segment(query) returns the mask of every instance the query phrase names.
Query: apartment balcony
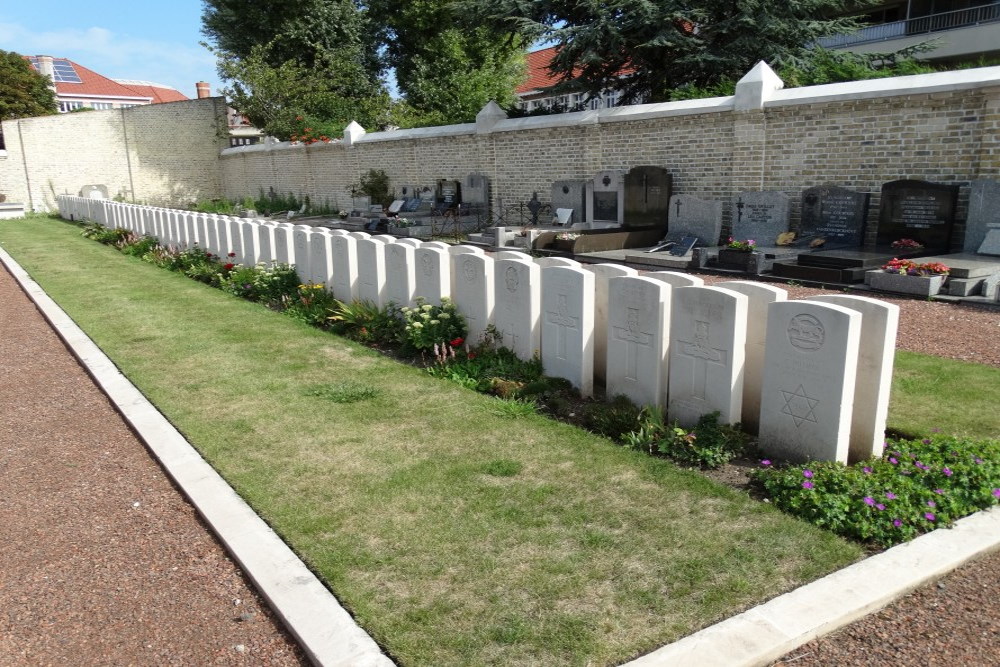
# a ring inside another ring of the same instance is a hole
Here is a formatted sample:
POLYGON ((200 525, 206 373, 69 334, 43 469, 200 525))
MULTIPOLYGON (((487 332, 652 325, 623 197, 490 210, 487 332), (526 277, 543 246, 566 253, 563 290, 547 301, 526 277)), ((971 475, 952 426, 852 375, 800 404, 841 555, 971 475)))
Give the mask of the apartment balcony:
POLYGON ((854 33, 823 38, 818 41, 819 45, 831 49, 849 50, 860 53, 878 51, 894 51, 933 39, 940 43, 934 51, 921 55, 921 59, 936 60, 975 57, 981 55, 994 55, 1000 52, 1000 3, 935 14, 865 27, 854 33))

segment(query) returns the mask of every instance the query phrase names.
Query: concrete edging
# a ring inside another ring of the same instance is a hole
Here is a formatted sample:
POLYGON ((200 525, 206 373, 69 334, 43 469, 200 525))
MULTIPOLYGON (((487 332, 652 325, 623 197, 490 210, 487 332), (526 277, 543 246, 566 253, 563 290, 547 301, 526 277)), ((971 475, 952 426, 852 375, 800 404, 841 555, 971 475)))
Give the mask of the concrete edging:
POLYGON ((952 528, 936 530, 861 561, 658 649, 626 664, 630 667, 671 666, 726 667, 766 665, 806 642, 834 631, 885 606, 909 592, 944 575, 975 557, 1000 548, 1000 507, 994 507, 956 521, 952 528))
POLYGON ((385 667, 394 664, 329 591, 280 538, 201 456, 176 428, 162 415, 78 326, 4 249, 0 249, 0 260, 84 368, 139 437, 265 598, 313 663, 326 666, 385 667))

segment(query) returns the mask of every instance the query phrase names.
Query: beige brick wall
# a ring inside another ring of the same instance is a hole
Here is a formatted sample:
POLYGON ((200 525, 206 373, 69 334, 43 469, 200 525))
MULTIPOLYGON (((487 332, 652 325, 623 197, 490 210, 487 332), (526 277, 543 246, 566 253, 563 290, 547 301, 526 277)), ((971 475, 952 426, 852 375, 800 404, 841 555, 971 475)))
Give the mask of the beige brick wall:
POLYGON ((218 153, 226 144, 225 102, 220 97, 114 110, 64 114, 3 122, 7 155, 0 158, 0 192, 37 210, 55 208, 54 195, 64 193, 77 194, 83 185, 104 184, 112 196, 121 196, 130 201, 153 204, 178 204, 200 198, 218 197, 221 193, 218 153))

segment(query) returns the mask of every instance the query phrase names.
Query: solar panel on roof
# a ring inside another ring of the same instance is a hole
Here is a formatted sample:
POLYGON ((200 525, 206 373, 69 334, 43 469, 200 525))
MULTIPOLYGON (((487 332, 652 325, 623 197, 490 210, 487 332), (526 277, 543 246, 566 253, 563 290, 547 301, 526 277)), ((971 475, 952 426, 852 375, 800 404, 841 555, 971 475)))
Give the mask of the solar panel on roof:
MULTIPOLYGON (((53 81, 67 83, 83 83, 72 64, 67 59, 53 59, 53 81)), ((37 57, 28 57, 36 71, 40 71, 39 61, 37 57)))

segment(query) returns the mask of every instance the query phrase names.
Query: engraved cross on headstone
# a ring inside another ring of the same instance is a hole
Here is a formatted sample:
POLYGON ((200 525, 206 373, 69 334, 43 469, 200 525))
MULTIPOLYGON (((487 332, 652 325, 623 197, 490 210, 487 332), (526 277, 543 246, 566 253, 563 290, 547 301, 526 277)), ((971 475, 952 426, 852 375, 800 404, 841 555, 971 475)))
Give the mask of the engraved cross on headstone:
POLYGON ((696 320, 693 339, 689 341, 680 340, 680 355, 692 359, 692 394, 694 398, 706 400, 706 389, 709 364, 714 364, 725 367, 726 363, 726 350, 711 348, 709 341, 709 322, 696 320))
POLYGON ((613 327, 615 339, 627 343, 626 378, 634 381, 638 379, 638 345, 644 346, 649 345, 652 339, 652 335, 641 331, 640 326, 640 309, 636 307, 626 307, 626 327, 613 327))
POLYGON ((568 295, 559 293, 557 311, 547 311, 546 316, 549 323, 559 327, 559 332, 557 338, 556 353, 556 357, 561 360, 566 360, 568 345, 568 329, 578 329, 579 318, 573 317, 568 314, 568 295))

